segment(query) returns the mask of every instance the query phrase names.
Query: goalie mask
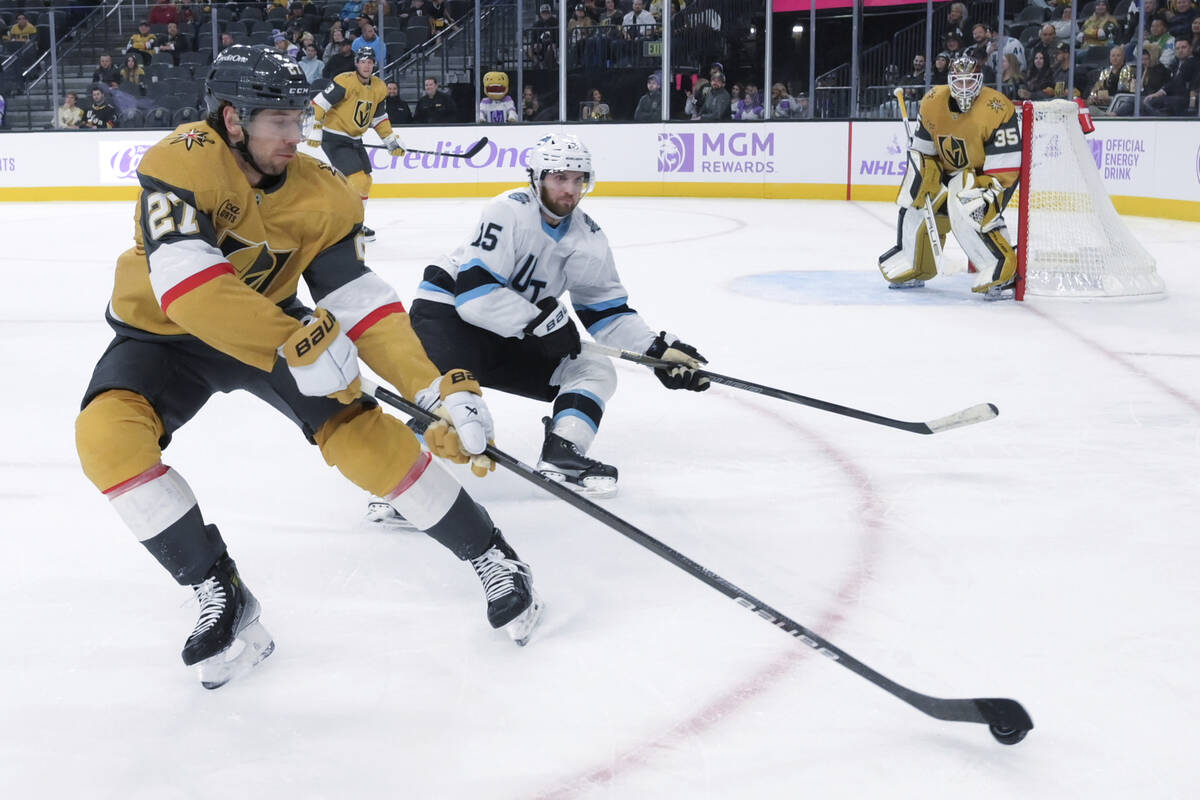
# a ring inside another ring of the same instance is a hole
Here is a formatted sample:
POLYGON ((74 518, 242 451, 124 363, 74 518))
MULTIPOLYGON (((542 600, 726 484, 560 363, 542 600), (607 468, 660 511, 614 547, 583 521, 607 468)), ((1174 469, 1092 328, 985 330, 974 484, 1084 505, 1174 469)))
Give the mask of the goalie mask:
POLYGON ((962 55, 952 60, 949 66, 948 80, 949 90, 960 110, 965 113, 969 111, 974 101, 980 94, 983 84, 983 76, 980 64, 972 57, 968 55, 962 55))
POLYGON ((503 72, 496 71, 485 74, 483 79, 484 91, 487 97, 493 100, 501 100, 506 97, 509 91, 509 80, 507 74, 503 72))
POLYGON ((542 212, 559 221, 563 217, 548 209, 543 199, 542 180, 546 174, 553 172, 577 171, 585 174, 585 184, 580 198, 587 195, 595 186, 595 173, 593 168, 591 155, 587 148, 576 136, 568 134, 550 134, 539 139, 531 150, 529 158, 529 178, 542 212))

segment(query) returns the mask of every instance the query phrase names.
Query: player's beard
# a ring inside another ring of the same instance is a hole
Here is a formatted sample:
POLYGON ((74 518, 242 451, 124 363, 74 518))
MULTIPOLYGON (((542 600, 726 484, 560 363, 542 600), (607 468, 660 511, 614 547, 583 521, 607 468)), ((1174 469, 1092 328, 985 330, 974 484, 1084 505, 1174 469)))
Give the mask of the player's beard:
POLYGON ((545 206, 555 215, 562 217, 569 216, 578 205, 580 198, 576 198, 565 203, 554 202, 549 196, 547 192, 543 190, 542 195, 542 199, 545 206))

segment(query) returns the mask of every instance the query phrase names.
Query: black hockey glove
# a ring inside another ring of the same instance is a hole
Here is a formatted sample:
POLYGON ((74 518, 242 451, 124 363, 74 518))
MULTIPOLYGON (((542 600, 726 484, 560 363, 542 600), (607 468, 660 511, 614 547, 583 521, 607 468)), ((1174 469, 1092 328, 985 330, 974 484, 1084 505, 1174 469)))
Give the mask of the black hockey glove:
POLYGON ((557 362, 565 358, 575 358, 581 351, 580 335, 568 310, 557 298, 547 297, 535 305, 541 312, 524 327, 525 340, 532 343, 546 359, 557 362))
POLYGON ((692 391, 703 391, 709 388, 710 382, 709 378, 698 371, 707 361, 694 347, 682 342, 671 334, 663 331, 655 339, 644 354, 650 357, 678 363, 679 366, 657 368, 653 371, 662 384, 669 389, 686 389, 692 391))

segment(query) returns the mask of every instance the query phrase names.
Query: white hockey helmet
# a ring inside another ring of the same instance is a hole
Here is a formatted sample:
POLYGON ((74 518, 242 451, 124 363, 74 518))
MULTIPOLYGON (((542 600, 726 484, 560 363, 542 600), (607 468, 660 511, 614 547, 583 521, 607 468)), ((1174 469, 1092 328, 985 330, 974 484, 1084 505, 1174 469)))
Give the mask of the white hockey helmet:
POLYGON ((956 102, 961 112, 969 111, 974 101, 980 95, 984 78, 981 66, 977 60, 967 53, 953 59, 949 66, 948 81, 950 94, 956 102))
POLYGON ((543 136, 534 144, 529 157, 529 177, 539 203, 545 212, 554 217, 558 216, 545 207, 541 194, 541 181, 546 173, 558 171, 577 171, 585 173, 586 179, 583 195, 587 194, 595 187, 595 173, 590 152, 577 136, 562 133, 543 136))

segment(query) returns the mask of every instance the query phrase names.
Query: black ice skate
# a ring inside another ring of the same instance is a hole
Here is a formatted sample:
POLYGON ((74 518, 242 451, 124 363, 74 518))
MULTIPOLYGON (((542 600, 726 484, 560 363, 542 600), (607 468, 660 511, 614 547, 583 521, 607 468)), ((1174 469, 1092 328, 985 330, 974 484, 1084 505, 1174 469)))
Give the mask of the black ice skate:
POLYGON ((376 241, 376 234, 374 230, 364 225, 363 225, 361 229, 365 242, 370 243, 376 241))
POLYGON ((203 688, 215 689, 244 674, 271 654, 275 645, 270 635, 259 621, 260 604, 242 581, 231 558, 226 554, 217 561, 204 581, 192 587, 200 607, 200 614, 194 630, 185 644, 182 654, 184 664, 197 667, 203 688))
POLYGON ((589 458, 582 454, 574 444, 552 432, 552 420, 547 416, 543 420, 546 432, 545 440, 537 469, 544 476, 559 482, 564 482, 583 494, 599 498, 613 497, 617 492, 618 468, 589 458))
POLYGON ((487 551, 470 562, 480 579, 483 586, 488 605, 487 618, 493 628, 503 628, 517 645, 523 646, 527 643, 541 616, 542 604, 532 587, 532 575, 529 566, 521 561, 504 539, 498 529, 494 529, 487 551))

